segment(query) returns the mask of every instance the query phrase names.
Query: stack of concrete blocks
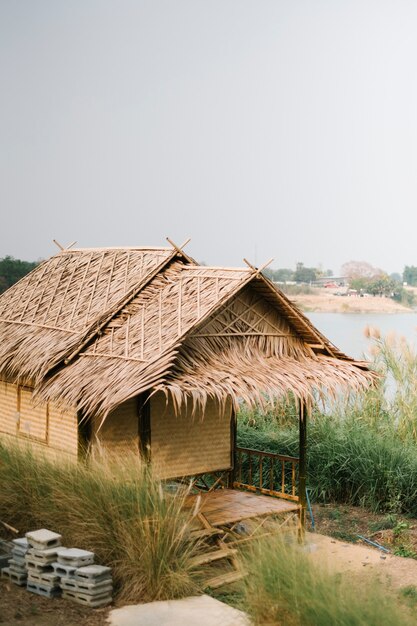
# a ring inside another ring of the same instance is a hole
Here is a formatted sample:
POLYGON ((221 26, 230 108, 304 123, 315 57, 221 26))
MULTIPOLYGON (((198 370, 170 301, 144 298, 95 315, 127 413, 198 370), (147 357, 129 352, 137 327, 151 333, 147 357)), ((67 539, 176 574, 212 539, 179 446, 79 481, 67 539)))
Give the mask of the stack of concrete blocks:
POLYGON ((62 597, 92 608, 102 607, 111 603, 113 587, 111 573, 111 568, 94 564, 94 553, 74 548, 66 548, 61 545, 61 535, 46 529, 42 529, 26 533, 26 538, 13 539, 13 548, 6 561, 8 566, 1 569, 1 575, 8 578, 14 583, 21 586, 26 586, 28 591, 49 598, 62 597))
POLYGON ((25 557, 27 572, 27 590, 33 593, 49 598, 61 597, 61 590, 59 584, 59 576, 54 572, 53 563, 56 562, 58 550, 62 549, 61 542, 61 535, 45 529, 35 531, 26 533, 26 537, 29 545, 29 549, 25 557))
POLYGON ((92 608, 96 608, 108 605, 112 600, 112 592, 113 588, 110 568, 94 564, 94 553, 77 549, 58 550, 58 562, 54 565, 54 569, 57 574, 61 576, 60 584, 62 591, 62 597, 92 608))
POLYGON ((9 561, 12 557, 12 551, 13 545, 11 542, 0 539, 0 570, 8 567, 9 561))
POLYGON ((28 542, 26 538, 17 538, 12 541, 13 546, 11 557, 8 561, 9 566, 2 569, 2 576, 9 578, 10 581, 20 586, 26 586, 27 580, 27 572, 25 558, 27 552, 29 548, 28 542))

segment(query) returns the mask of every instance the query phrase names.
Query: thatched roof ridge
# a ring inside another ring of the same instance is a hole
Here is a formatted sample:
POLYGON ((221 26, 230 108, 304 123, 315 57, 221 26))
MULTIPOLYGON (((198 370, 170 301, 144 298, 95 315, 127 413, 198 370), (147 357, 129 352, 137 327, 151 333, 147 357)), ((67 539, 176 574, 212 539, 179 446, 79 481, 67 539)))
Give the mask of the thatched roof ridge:
POLYGON ((0 376, 17 382, 39 384, 50 369, 55 367, 66 357, 80 349, 114 314, 167 264, 180 254, 171 248, 96 248, 64 250, 38 266, 30 273, 0 296, 0 376))

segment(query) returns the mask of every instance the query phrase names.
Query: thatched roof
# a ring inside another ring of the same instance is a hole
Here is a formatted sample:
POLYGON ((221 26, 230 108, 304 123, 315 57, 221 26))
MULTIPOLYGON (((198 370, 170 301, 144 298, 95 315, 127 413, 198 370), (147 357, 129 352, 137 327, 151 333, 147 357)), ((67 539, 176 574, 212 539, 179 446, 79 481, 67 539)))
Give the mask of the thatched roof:
POLYGON ((0 296, 0 376, 23 382, 39 383, 48 371, 85 341, 118 311, 126 299, 144 286, 177 252, 171 248, 150 249, 146 248, 116 249, 77 249, 65 250, 41 264, 30 273, 0 296))
POLYGON ((19 382, 32 382, 40 399, 75 405, 87 415, 98 414, 105 415, 120 403, 144 391, 162 390, 172 394, 177 403, 190 400, 203 405, 210 395, 223 400, 229 395, 236 404, 241 397, 250 402, 262 402, 266 395, 275 398, 291 392, 305 400, 318 391, 336 393, 341 387, 354 388, 369 384, 373 377, 364 363, 356 362, 339 351, 323 336, 286 296, 261 274, 250 268, 217 268, 200 266, 178 249, 138 249, 65 250, 43 264, 0 297, 0 376, 19 382))

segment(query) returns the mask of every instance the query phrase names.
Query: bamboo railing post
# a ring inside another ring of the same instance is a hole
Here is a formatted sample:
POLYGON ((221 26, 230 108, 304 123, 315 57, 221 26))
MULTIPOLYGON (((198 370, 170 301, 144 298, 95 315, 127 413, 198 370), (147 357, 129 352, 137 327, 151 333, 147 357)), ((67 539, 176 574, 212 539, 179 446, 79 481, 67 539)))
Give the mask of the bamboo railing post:
POLYGON ((306 512, 306 490, 307 468, 307 429, 308 407, 306 402, 300 401, 299 408, 299 490, 298 494, 301 507, 300 517, 301 537, 302 538, 305 530, 306 512))
POLYGON ((263 486, 263 456, 261 453, 259 456, 259 485, 261 489, 263 486))

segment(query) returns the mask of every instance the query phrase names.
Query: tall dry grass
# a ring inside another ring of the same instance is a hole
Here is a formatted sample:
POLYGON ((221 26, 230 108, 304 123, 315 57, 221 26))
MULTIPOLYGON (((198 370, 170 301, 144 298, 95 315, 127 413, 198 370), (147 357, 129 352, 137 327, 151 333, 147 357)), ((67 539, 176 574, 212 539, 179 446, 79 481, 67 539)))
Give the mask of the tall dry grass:
POLYGON ((126 601, 147 601, 185 596, 198 590, 198 580, 190 562, 198 547, 190 538, 192 512, 183 510, 185 493, 167 494, 157 480, 133 458, 118 459, 117 464, 101 458, 88 465, 82 463, 76 464, 54 463, 35 455, 28 449, 6 446, 0 443, 0 518, 19 529, 20 534, 43 526, 63 534, 63 545, 83 548, 95 552, 98 562, 112 566, 114 583, 120 599, 126 601))
POLYGON ((373 579, 366 582, 349 579, 330 573, 322 566, 318 567, 313 564, 310 558, 297 544, 295 536, 292 542, 284 541, 282 536, 276 535, 252 544, 243 556, 243 565, 248 573, 244 583, 243 596, 243 607, 249 614, 255 626, 338 626, 407 626, 413 623, 404 607, 399 606, 397 597, 390 595, 373 579))

